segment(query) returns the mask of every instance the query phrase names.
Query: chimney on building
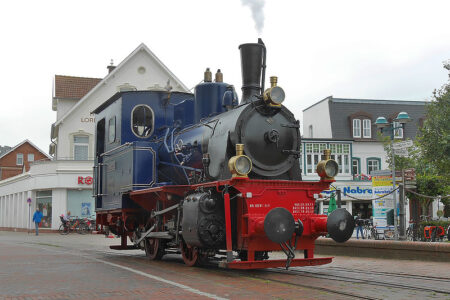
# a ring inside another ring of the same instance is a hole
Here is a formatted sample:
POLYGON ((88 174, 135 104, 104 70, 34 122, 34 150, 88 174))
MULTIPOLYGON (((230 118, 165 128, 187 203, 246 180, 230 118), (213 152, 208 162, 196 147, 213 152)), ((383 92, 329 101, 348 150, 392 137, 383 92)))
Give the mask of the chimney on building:
POLYGON ((111 59, 110 65, 107 66, 108 72, 108 74, 112 72, 112 71, 117 67, 113 65, 113 59, 111 59))

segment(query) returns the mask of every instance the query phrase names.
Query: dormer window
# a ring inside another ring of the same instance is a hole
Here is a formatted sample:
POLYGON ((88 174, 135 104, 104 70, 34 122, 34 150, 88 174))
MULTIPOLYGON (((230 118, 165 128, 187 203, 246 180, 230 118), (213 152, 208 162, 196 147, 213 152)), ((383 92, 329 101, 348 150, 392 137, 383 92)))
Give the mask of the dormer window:
POLYGON ((371 120, 369 119, 364 119, 363 122, 363 138, 371 138, 371 120))
POLYGON ((361 138, 361 120, 359 119, 353 119, 353 137, 356 138, 361 138))
POLYGON ((348 117, 351 121, 351 129, 352 137, 356 139, 371 139, 372 137, 372 129, 371 131, 372 123, 372 116, 369 114, 365 112, 360 111, 353 114, 348 117))

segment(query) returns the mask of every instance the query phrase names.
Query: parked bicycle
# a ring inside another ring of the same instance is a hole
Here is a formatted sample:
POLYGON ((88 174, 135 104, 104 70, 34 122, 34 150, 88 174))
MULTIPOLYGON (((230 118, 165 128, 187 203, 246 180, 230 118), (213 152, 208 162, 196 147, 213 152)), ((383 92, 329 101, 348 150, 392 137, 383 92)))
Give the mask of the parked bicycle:
POLYGON ((62 223, 59 228, 59 233, 62 235, 66 235, 70 233, 72 230, 72 232, 76 232, 80 234, 86 234, 90 231, 89 226, 84 220, 80 219, 76 219, 68 221, 65 222, 62 216, 60 216, 61 221, 62 223))
POLYGON ((375 238, 373 225, 373 221, 370 219, 366 219, 364 220, 363 231, 364 237, 368 239, 372 239, 375 238))

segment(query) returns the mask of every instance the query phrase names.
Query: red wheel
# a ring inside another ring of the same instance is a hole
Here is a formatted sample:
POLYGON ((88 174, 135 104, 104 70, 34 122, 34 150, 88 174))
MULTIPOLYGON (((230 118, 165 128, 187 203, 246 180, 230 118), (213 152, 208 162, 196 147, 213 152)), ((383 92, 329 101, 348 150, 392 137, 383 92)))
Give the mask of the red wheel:
POLYGON ((161 248, 161 244, 159 239, 146 239, 145 242, 145 252, 147 256, 150 260, 159 260, 163 257, 164 253, 164 250, 162 246, 161 248))
POLYGON ((197 247, 191 247, 187 246, 182 240, 181 245, 181 251, 184 263, 188 266, 192 266, 199 265, 200 261, 199 256, 200 258, 200 255, 197 247))

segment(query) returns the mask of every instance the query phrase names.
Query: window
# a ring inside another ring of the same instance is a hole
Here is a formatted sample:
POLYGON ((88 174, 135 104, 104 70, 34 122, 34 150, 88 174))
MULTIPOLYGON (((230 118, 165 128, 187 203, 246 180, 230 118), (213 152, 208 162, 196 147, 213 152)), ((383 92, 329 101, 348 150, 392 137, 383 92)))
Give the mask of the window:
POLYGON ((350 144, 330 144, 331 156, 331 158, 335 160, 338 164, 339 168, 339 173, 342 174, 350 174, 350 144))
POLYGON ((360 171, 360 159, 358 158, 352 158, 352 174, 355 175, 362 173, 360 171))
POLYGON ((371 138, 371 120, 369 119, 364 119, 363 122, 363 138, 371 138))
POLYGON ((394 128, 398 128, 396 129, 394 129, 394 138, 401 139, 403 138, 403 128, 401 123, 393 121, 395 122, 393 122, 394 128))
POLYGON ((111 143, 115 142, 116 138, 116 118, 115 116, 109 120, 109 139, 108 137, 109 143, 111 143))
POLYGON ((353 119, 353 137, 356 138, 361 138, 361 120, 359 119, 353 119))
POLYGON ((367 158, 367 172, 370 176, 372 171, 380 170, 381 168, 381 159, 379 158, 367 158))
POLYGON ((23 165, 23 155, 22 153, 18 153, 16 157, 16 165, 23 165))
POLYGON ((74 156, 74 160, 88 160, 89 139, 89 137, 84 135, 78 135, 74 136, 74 151, 73 149, 74 156))
POLYGON ((47 228, 51 228, 52 220, 52 190, 44 190, 42 191, 37 191, 36 194, 36 207, 39 207, 39 209, 42 213, 43 217, 41 223, 40 222, 40 227, 47 228))
POLYGON ((321 159, 322 154, 324 149, 327 149, 327 145, 324 143, 307 143, 306 146, 306 172, 307 174, 311 174, 315 173, 315 170, 318 163, 321 159))
POLYGON ((133 109, 132 113, 131 122, 132 130, 135 135, 140 138, 144 138, 148 137, 153 133, 154 121, 153 112, 149 106, 145 105, 138 105, 133 109))
POLYGON ((33 162, 34 160, 34 154, 28 154, 27 157, 28 162, 33 162))
MULTIPOLYGON (((335 160, 338 164, 339 168, 339 173, 344 174, 350 174, 350 144, 342 144, 332 143, 328 145, 331 152, 331 158, 335 160)), ((323 150, 328 148, 326 143, 306 143, 305 146, 306 153, 305 154, 306 161, 305 170, 304 170, 306 174, 311 174, 315 173, 316 165, 322 160, 323 150)))

